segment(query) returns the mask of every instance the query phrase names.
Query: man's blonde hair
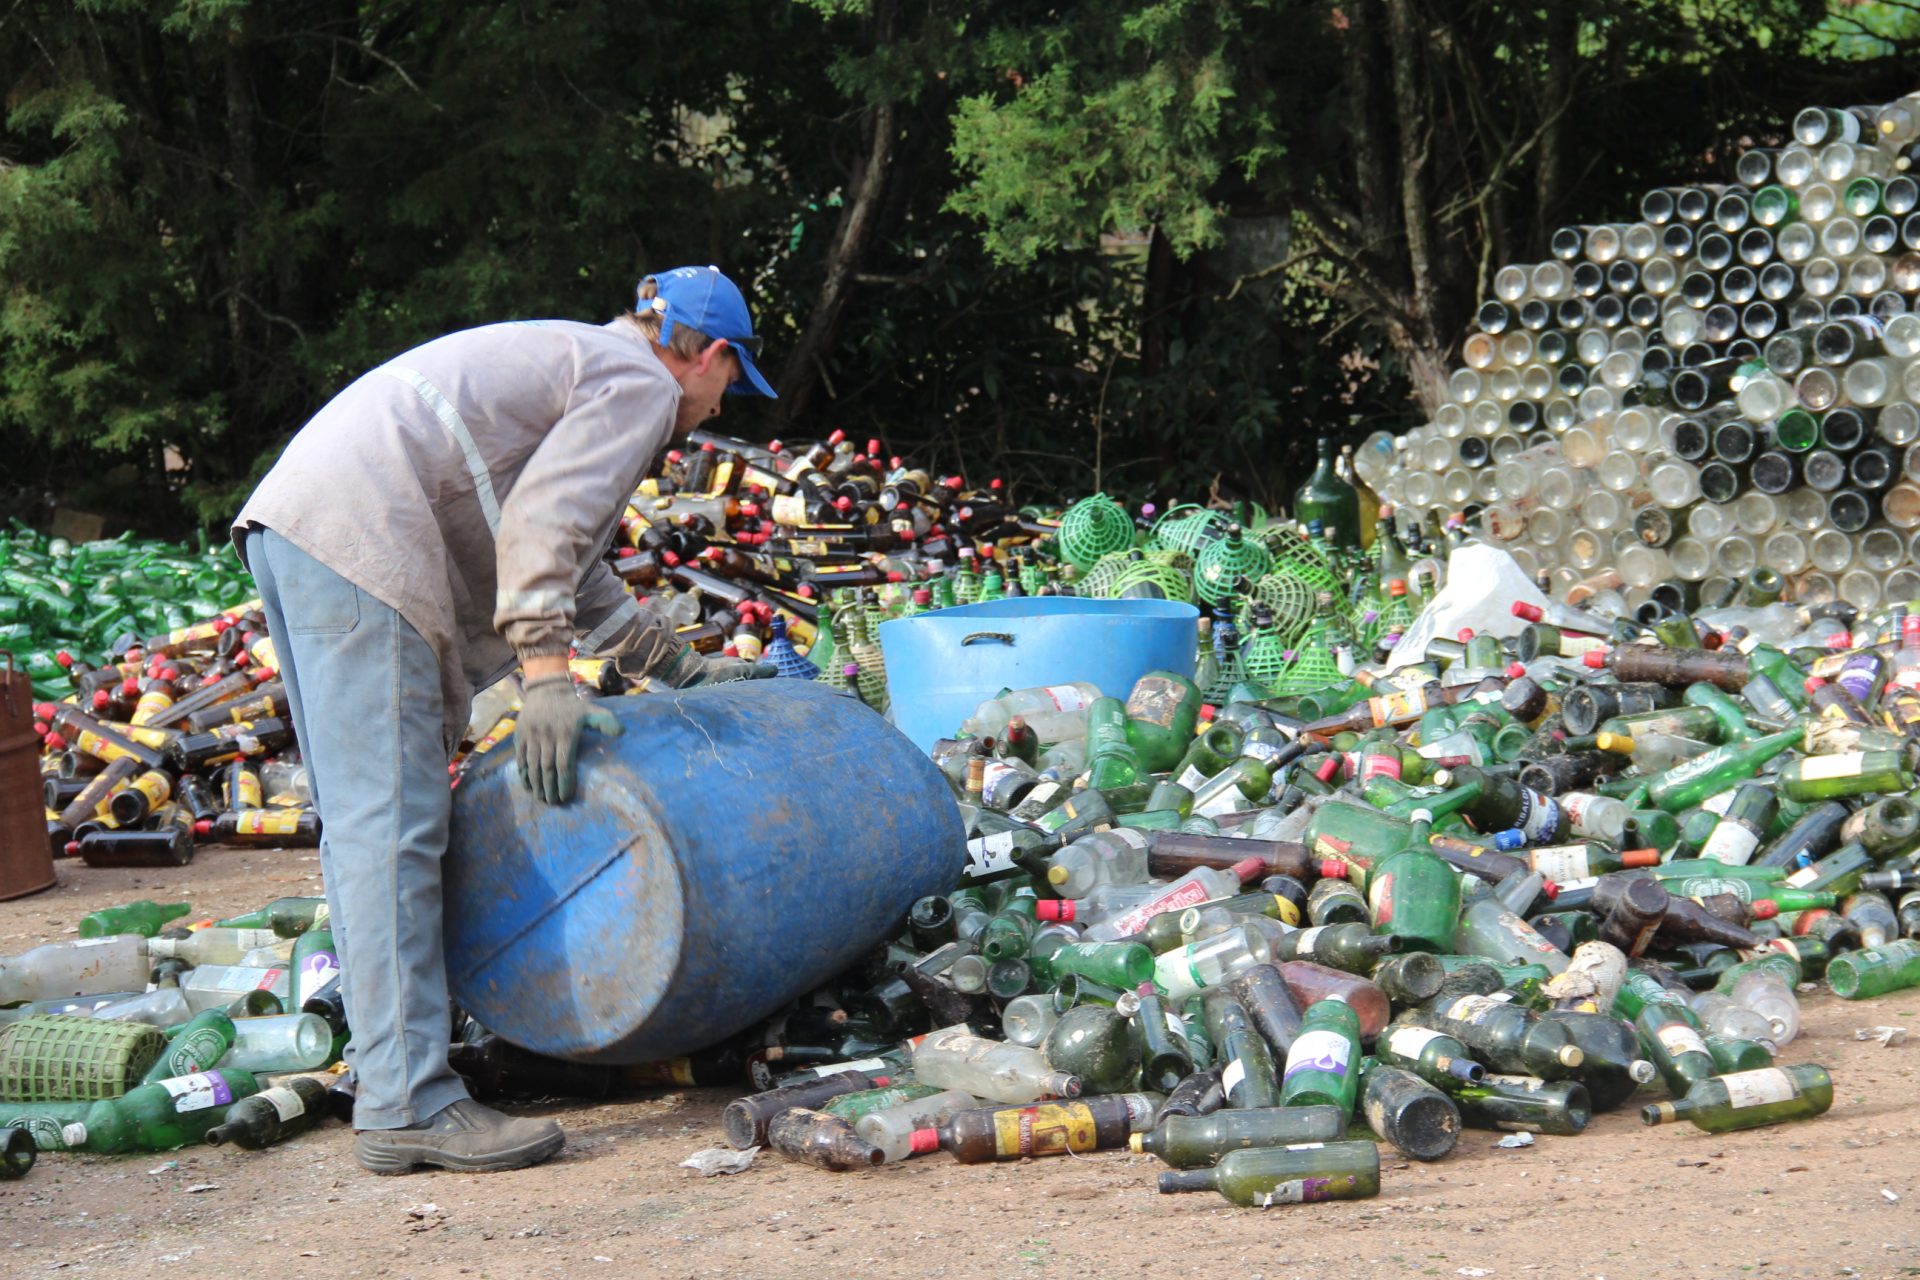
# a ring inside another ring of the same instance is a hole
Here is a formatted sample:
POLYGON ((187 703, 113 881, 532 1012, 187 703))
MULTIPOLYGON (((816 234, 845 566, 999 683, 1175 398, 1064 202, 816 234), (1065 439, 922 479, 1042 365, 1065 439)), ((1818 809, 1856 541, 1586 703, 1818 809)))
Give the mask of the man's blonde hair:
MULTIPOLYGON (((637 292, 640 308, 625 317, 638 327, 644 336, 659 344, 663 316, 646 305, 659 294, 656 277, 648 276, 640 282, 637 292)), ((667 343, 662 344, 673 354, 684 359, 696 359, 714 340, 707 335, 680 323, 675 323, 667 343)))

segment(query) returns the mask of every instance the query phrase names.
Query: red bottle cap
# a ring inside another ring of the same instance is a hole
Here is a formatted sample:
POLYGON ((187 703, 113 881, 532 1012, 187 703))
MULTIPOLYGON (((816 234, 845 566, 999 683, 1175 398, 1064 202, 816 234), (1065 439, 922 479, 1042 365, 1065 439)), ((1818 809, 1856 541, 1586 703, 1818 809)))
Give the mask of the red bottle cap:
POLYGON ((1348 864, 1338 860, 1329 859, 1318 862, 1318 873, 1321 878, 1342 879, 1348 878, 1349 869, 1348 864))
POLYGON ((846 438, 844 430, 836 429, 829 436, 826 442, 830 445, 838 445, 846 438))
POLYGON ((1584 654, 1582 661, 1588 667, 1595 670, 1604 668, 1609 650, 1595 649, 1584 654))
POLYGON ((841 512, 845 512, 851 509, 853 505, 852 499, 847 496, 843 495, 835 499, 834 505, 835 509, 841 512))
POLYGON ((1527 621, 1537 623, 1543 618, 1544 612, 1540 607, 1524 601, 1514 601, 1511 606, 1512 615, 1527 621))
POLYGON ((1554 881, 1543 881, 1541 893, 1550 902, 1555 901, 1561 889, 1554 881))
POLYGON ((769 452, 776 455, 781 453, 785 450, 782 441, 775 439, 769 442, 768 448, 769 452))
POLYGON ((213 824, 212 820, 202 819, 195 822, 193 827, 194 831, 197 836, 205 836, 211 834, 213 828, 213 824))
POLYGON ((1473 629, 1469 627, 1460 629, 1456 634, 1456 639, 1463 644, 1470 642, 1474 637, 1475 633, 1473 629))
POLYGON ((64 668, 71 669, 74 665, 76 661, 71 653, 64 650, 56 651, 55 660, 57 664, 64 668))
POLYGON ((887 583, 894 584, 905 581, 904 575, 896 570, 889 570, 887 573, 887 583))
POLYGON ((1807 692, 1811 693, 1826 685, 1826 680, 1817 676, 1808 676, 1804 682, 1804 687, 1807 692))
POLYGON ((877 439, 870 438, 867 443, 866 453, 870 457, 876 458, 881 454, 882 448, 881 442, 877 439))
POLYGON ((713 453, 715 450, 715 445, 710 442, 705 442, 700 445, 702 453, 713 453))
POLYGON ((909 1152, 914 1155, 930 1153, 939 1150, 938 1130, 929 1128, 914 1130, 909 1136, 909 1152))
POLYGON ((1076 908, 1073 900, 1063 899, 1044 899, 1036 902, 1035 907, 1036 919, 1048 922, 1072 922, 1076 917, 1076 908))
POLYGON ((80 844, 77 840, 67 842, 63 849, 64 855, 70 857, 77 856, 80 851, 80 844))
POLYGON ((105 709, 109 705, 110 697, 106 689, 102 688, 94 691, 92 698, 92 708, 97 711, 105 709))
POLYGON ((1661 856, 1659 849, 1646 848, 1621 851, 1621 855, 1624 868, 1649 867, 1659 865, 1661 856))
POLYGON ((669 450, 666 457, 669 462, 677 464, 683 460, 683 454, 678 450, 669 450))
POLYGON ((63 751, 70 745, 63 735, 57 732, 50 732, 45 735, 44 742, 45 748, 49 751, 63 751))
POLYGON ((57 708, 54 703, 34 703, 32 709, 35 716, 43 720, 52 721, 57 717, 57 708))
POLYGON ((1250 857, 1236 862, 1230 869, 1243 883, 1264 875, 1266 868, 1266 861, 1259 857, 1250 857))
POLYGON ((994 477, 990 480, 988 488, 992 491, 997 491, 1003 488, 1003 480, 999 477, 994 477))
POLYGON ((1774 918, 1780 914, 1779 904, 1774 900, 1762 898, 1750 904, 1750 916, 1756 920, 1765 920, 1774 918))
POLYGON ((133 676, 128 676, 121 682, 121 691, 126 694, 137 694, 139 691, 139 686, 137 678, 133 676))
POLYGON ((896 455, 889 458, 888 462, 891 469, 900 469, 903 465, 903 461, 902 457, 896 455))

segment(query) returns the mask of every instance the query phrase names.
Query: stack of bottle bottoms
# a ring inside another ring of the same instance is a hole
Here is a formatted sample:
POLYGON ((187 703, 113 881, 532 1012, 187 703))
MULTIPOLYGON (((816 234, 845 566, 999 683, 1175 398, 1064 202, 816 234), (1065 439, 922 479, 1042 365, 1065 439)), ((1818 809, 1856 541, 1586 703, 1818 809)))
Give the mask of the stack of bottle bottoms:
POLYGON ((1548 261, 1499 268, 1434 419, 1401 437, 1372 437, 1356 459, 1367 484, 1411 518, 1463 513, 1570 600, 1591 589, 1622 588, 1636 606, 1656 584, 1771 568, 1798 600, 1845 599, 1862 608, 1920 594, 1920 318, 1913 310, 1920 271, 1920 93, 1882 106, 1808 107, 1778 145, 1741 152, 1730 183, 1657 188, 1640 200, 1638 221, 1563 227, 1552 235, 1548 261))

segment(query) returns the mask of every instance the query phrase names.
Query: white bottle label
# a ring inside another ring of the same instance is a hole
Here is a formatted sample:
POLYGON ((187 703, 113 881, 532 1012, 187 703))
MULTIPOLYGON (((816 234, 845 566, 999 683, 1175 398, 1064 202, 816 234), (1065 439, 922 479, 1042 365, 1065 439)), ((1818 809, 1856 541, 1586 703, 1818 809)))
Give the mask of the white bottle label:
POLYGON ((1428 1044, 1441 1037, 1443 1033, 1420 1027, 1404 1026, 1393 1030, 1388 1037, 1388 1046, 1396 1054, 1409 1059, 1417 1059, 1428 1044))
POLYGON ((1010 870, 1014 865, 1013 856, 1017 849, 1014 831, 1010 830, 968 841, 967 845, 968 863, 965 874, 974 879, 982 878, 1010 870))
POLYGON ((103 937, 86 939, 76 939, 71 941, 70 945, 71 949, 78 949, 110 944, 121 940, 120 935, 111 935, 103 937))
POLYGON ((1259 1203, 1260 1207, 1272 1207, 1276 1205, 1296 1204, 1305 1203, 1308 1198, 1306 1182, 1302 1180, 1292 1180, 1277 1184, 1274 1188, 1260 1195, 1259 1203))
POLYGON ((1190 791, 1197 791, 1202 784, 1207 780, 1208 775, 1201 771, 1197 765, 1191 764, 1175 780, 1176 784, 1190 791))
POLYGON ((1288 1054, 1283 1078, 1290 1078, 1299 1071, 1320 1071, 1346 1076, 1352 1049, 1350 1041, 1344 1036, 1332 1031, 1316 1030, 1306 1032, 1296 1038, 1288 1054))
POLYGON ((1737 1109, 1759 1106, 1791 1100, 1798 1095, 1792 1079, 1784 1070, 1777 1067, 1722 1075, 1719 1080, 1727 1089, 1730 1105, 1737 1109))
POLYGON ((1700 852, 1701 858, 1714 860, 1729 865, 1747 865, 1759 843, 1760 832, 1738 821, 1724 820, 1718 824, 1700 852))
POLYGON ((1819 873, 1816 866, 1807 866, 1787 877, 1783 883, 1789 887, 1800 888, 1812 883, 1818 878, 1819 873))
POLYGON ((1195 805, 1192 811, 1195 816, 1214 817, 1255 807, 1255 802, 1246 799, 1237 785, 1229 785, 1224 787, 1203 803, 1195 805))
POLYGON ((1317 939, 1325 930, 1329 926, 1315 926, 1299 931, 1295 936, 1295 955, 1306 956, 1311 954, 1317 939))
POLYGON ((1806 782, 1824 780, 1858 777, 1863 772, 1864 752, 1850 752, 1835 755, 1806 757, 1800 763, 1800 779, 1806 782))
POLYGON ((1246 1070, 1244 1062, 1236 1057, 1221 1073, 1222 1094, 1231 1099, 1234 1090, 1246 1079, 1246 1070))
POLYGON ((1558 885, 1592 876, 1587 846, 1582 844, 1536 848, 1531 855, 1533 869, 1558 885))
POLYGON ((160 1085, 173 1097, 175 1113, 182 1113, 229 1104, 234 1100, 232 1090, 225 1079, 216 1072, 201 1072, 160 1081, 160 1085))
POLYGON ((1503 1007, 1502 1003, 1481 995, 1462 995, 1448 1009, 1445 1016, 1455 1020, 1477 1025, 1493 1016, 1503 1007))
POLYGON ((292 1088, 279 1086, 262 1091, 257 1096, 268 1102, 282 1121, 288 1121, 305 1113, 306 1109, 305 1104, 300 1095, 292 1088))
POLYGON ((1078 711, 1090 706, 1091 700, 1084 692, 1073 685, 1048 686, 1042 690, 1060 711, 1067 712, 1078 711))
POLYGON ((1685 1052, 1708 1053, 1707 1047, 1699 1033, 1683 1022, 1673 1022, 1657 1030, 1657 1038, 1671 1056, 1677 1056, 1685 1052))

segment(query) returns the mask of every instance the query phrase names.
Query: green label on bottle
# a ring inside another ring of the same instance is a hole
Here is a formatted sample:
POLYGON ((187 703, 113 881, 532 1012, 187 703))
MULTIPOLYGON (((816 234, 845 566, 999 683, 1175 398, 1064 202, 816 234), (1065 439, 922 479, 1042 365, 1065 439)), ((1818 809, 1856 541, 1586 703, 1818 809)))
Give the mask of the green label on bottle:
POLYGON ((216 1064, 227 1048, 226 1042, 216 1029, 209 1027, 199 1027, 182 1034, 168 1047, 168 1068, 172 1075, 183 1076, 204 1070, 216 1064))

